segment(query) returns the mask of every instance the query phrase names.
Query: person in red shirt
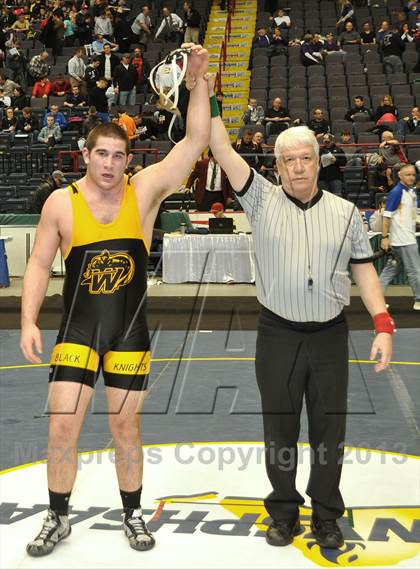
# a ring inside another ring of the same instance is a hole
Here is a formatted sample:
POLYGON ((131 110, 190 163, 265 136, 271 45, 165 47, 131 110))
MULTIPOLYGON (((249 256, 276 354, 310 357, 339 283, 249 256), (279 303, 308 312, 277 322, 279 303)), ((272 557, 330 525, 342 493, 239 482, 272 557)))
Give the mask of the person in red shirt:
POLYGON ((49 81, 47 77, 43 77, 38 81, 36 81, 33 87, 32 93, 32 97, 37 98, 47 98, 50 94, 52 89, 52 85, 50 81, 49 81))
POLYGON ((59 74, 56 79, 52 82, 51 89, 51 94, 55 96, 64 96, 71 91, 71 87, 70 82, 66 79, 65 78, 63 74, 59 74))
POLYGON ((143 57, 141 48, 135 48, 133 57, 131 62, 137 69, 138 73, 137 92, 145 94, 144 95, 147 99, 148 87, 148 79, 150 72, 150 66, 149 62, 145 59, 143 57))

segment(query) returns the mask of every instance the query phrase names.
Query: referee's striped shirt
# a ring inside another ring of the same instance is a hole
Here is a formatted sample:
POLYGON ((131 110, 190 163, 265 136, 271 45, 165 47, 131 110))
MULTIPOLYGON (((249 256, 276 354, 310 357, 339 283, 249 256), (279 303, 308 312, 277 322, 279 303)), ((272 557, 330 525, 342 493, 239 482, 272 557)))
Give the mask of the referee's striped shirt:
POLYGON ((255 255, 257 296, 262 305, 283 318, 297 322, 325 322, 336 317, 350 301, 350 279, 348 275, 348 263, 371 262, 372 250, 360 214, 354 204, 328 192, 319 191, 311 201, 309 207, 285 193, 280 186, 276 186, 251 169, 249 178, 243 190, 236 194, 252 226, 255 255))

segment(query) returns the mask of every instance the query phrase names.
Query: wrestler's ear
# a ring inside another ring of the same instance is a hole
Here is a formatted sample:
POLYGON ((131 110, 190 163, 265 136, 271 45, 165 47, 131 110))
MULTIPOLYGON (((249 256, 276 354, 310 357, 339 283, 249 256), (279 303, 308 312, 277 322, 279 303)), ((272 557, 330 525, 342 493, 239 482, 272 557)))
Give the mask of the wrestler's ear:
POLYGON ((90 158, 90 153, 86 146, 82 149, 82 156, 85 163, 85 164, 89 164, 90 158))
POLYGON ((127 168, 131 162, 133 158, 133 154, 130 153, 129 155, 128 153, 126 166, 127 168))

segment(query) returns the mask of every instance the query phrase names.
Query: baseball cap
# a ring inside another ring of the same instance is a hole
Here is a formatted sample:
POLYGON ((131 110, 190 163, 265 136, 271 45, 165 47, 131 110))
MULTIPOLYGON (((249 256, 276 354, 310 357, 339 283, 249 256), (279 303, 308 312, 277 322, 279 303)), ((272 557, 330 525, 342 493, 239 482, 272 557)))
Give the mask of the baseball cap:
POLYGON ((51 176, 55 178, 59 178, 64 181, 65 181, 65 176, 63 172, 59 170, 54 170, 51 175, 51 176))
POLYGON ((224 205, 220 202, 215 202, 211 207, 210 213, 217 212, 224 212, 224 205))

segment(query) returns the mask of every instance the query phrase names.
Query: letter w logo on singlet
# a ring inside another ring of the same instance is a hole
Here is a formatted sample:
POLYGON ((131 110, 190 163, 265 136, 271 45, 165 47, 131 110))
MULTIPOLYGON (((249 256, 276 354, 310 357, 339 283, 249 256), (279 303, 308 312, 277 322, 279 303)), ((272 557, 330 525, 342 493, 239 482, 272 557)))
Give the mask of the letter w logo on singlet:
POLYGON ((89 286, 89 294, 113 294, 120 288, 126 285, 132 280, 134 273, 134 262, 131 256, 126 253, 121 253, 111 254, 109 251, 106 250, 92 258, 83 274, 83 278, 81 285, 89 286))

